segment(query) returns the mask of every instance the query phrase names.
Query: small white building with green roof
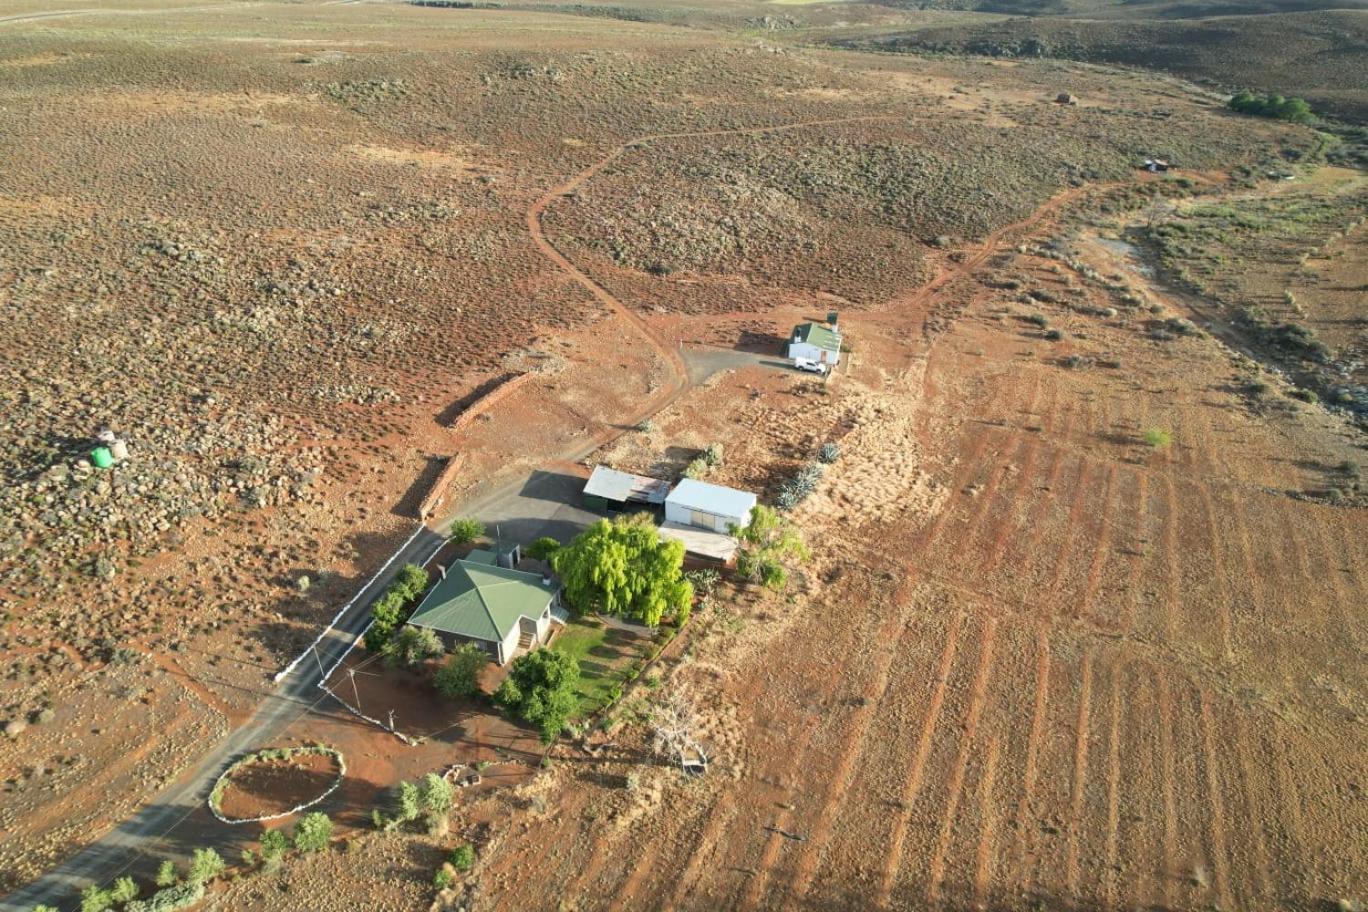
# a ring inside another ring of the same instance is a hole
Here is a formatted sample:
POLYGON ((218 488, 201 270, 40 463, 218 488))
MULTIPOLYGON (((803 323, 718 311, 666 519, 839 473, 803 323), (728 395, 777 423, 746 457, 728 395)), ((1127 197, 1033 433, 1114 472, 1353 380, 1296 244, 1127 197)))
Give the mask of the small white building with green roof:
POLYGON ((473 642, 485 649, 497 663, 504 665, 521 652, 532 649, 546 642, 551 632, 552 610, 558 603, 558 590, 551 578, 498 566, 493 552, 476 550, 443 571, 442 577, 429 591, 407 622, 412 626, 433 630, 449 650, 464 643, 473 642))
POLYGON ((833 366, 839 363, 842 341, 840 332, 836 325, 813 322, 798 324, 791 334, 788 347, 788 357, 792 359, 800 358, 833 366))

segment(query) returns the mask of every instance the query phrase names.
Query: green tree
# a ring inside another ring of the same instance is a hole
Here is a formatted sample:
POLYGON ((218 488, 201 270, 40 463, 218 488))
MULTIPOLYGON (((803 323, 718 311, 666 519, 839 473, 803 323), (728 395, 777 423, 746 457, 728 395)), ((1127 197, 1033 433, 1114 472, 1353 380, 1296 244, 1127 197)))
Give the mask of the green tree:
POLYGON ((173 887, 179 882, 180 878, 175 863, 170 860, 163 860, 158 869, 155 879, 155 883, 158 887, 165 888, 173 887))
POLYGON ((733 526, 731 531, 739 540, 741 546, 737 558, 737 571, 744 578, 774 590, 782 589, 786 586, 791 567, 810 558, 810 551, 788 519, 773 509, 763 505, 757 505, 752 512, 750 521, 744 529, 733 526))
POLYGON ((442 695, 452 699, 467 698, 479 692, 479 676, 488 663, 488 656, 481 648, 473 643, 466 643, 456 648, 434 676, 434 686, 442 695))
POLYGON ((209 848, 194 849, 188 869, 188 881, 193 884, 204 884, 221 874, 225 868, 225 862, 216 850, 209 848))
POLYGON ((116 879, 109 891, 112 902, 116 904, 123 904, 136 899, 139 894, 139 889, 133 878, 128 876, 123 876, 116 879))
POLYGON ((453 522, 447 539, 453 544, 458 546, 468 544, 483 536, 485 532, 484 524, 472 518, 461 518, 453 522))
POLYGON ((551 537, 541 537, 532 542, 527 549, 528 556, 537 560, 548 560, 562 547, 560 542, 556 539, 551 537))
POLYGON ((311 812, 302 816, 296 825, 294 835, 294 846, 302 852, 315 852, 323 849, 327 846, 332 833, 333 824, 326 814, 319 812, 311 812))
POLYGON ((32 909, 32 912, 61 912, 56 907, 45 904, 40 904, 32 909))
POLYGON ((573 656, 551 649, 539 649, 520 657, 513 662, 508 676, 495 694, 495 702, 519 718, 538 728, 543 742, 550 743, 558 736, 578 705, 575 689, 580 677, 579 664, 573 656))
POLYGON ((684 547, 681 542, 662 539, 647 514, 635 514, 596 522, 551 557, 553 566, 562 579, 568 601, 580 611, 594 611, 630 617, 654 627, 666 612, 678 612, 692 600, 692 587, 682 574, 684 547))
POLYGON ((443 652, 442 642, 435 632, 429 629, 409 626, 404 626, 381 649, 386 664, 392 667, 397 666, 412 668, 419 666, 426 660, 443 652))
POLYGON ((91 884, 84 889, 81 894, 80 912, 103 912, 113 907, 113 900, 109 891, 102 888, 95 884, 91 884))

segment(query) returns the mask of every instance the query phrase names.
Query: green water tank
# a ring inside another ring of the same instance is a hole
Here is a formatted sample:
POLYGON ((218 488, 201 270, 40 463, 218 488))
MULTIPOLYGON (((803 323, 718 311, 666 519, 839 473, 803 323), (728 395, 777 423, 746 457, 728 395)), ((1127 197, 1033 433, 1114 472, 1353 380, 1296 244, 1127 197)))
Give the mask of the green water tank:
POLYGON ((114 461, 110 449, 106 447, 96 447, 90 453, 90 458, 92 462, 97 468, 106 469, 111 467, 114 461))

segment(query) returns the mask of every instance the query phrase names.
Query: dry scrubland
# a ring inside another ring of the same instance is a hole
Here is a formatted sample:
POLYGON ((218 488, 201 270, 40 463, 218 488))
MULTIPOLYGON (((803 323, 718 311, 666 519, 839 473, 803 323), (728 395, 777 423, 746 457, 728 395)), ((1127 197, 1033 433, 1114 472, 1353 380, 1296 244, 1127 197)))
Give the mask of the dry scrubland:
POLYGON ((963 53, 993 57, 1053 58, 1159 69, 1223 87, 1242 87, 1307 97, 1317 109, 1361 121, 1368 114, 1365 99, 1368 83, 1362 61, 1368 49, 1368 8, 1296 11, 1267 10, 1268 15, 1222 15, 1222 10, 1187 14, 1180 18, 1145 18, 1145 9, 1130 6, 1122 17, 1096 21, 1086 11, 1077 18, 1014 18, 997 21, 941 24, 905 32, 853 37, 838 34, 834 41, 851 46, 914 52, 963 53), (1185 18, 1205 14, 1216 18, 1185 18))
MULTIPOLYGON (((770 493, 826 439, 841 439, 844 455, 800 514, 820 555, 785 598, 728 589, 671 654, 661 674, 699 700, 718 763, 697 782, 640 762, 639 702, 528 785, 472 800, 460 811, 482 854, 465 896, 476 908, 757 908, 1127 906, 1317 909, 1368 890, 1352 834, 1361 832, 1363 513, 1346 491, 1358 457, 1343 421, 1180 319, 1204 315, 1221 340, 1236 302, 1291 295, 1343 365, 1361 353, 1361 181, 1352 175, 1270 186, 1261 175, 1314 165, 1323 145, 1313 131, 1232 116, 1191 85, 1069 62, 932 59, 801 48, 767 33, 787 22, 835 23, 833 8, 707 6, 700 19, 765 27, 766 38, 554 12, 267 4, 187 13, 107 13, 0 26, 0 430, 0 592, 8 737, 0 743, 0 889, 28 880, 146 800, 252 706, 268 679, 406 535, 437 456, 468 450, 472 474, 539 464, 622 419, 665 382, 635 336, 533 246, 525 215, 545 191, 637 139, 543 217, 548 238, 664 336, 774 344, 794 317, 840 307, 854 337, 853 369, 830 388, 757 368, 720 376, 602 455, 648 469, 677 447, 724 441, 729 458, 717 478, 770 493), (459 440, 447 428, 472 393, 510 370, 542 375, 459 440), (110 477, 69 469, 88 435, 108 424, 129 437, 135 459, 110 477), (1184 174, 1136 188, 1144 155, 1173 159, 1184 174), (1153 277, 1101 242, 1119 235, 1156 257, 1153 277), (1149 232, 1157 198, 1190 240, 1149 232), (1167 449, 1141 442, 1154 426, 1173 434, 1167 449), (1076 108, 1049 104, 1058 90, 1081 96, 1076 108)), ((440 847, 426 840, 366 834, 275 877, 239 881, 210 901, 224 909, 424 908, 440 847)), ((854 22, 914 14, 851 6, 854 22)), ((371 796, 398 763, 385 760, 361 790, 371 796)))

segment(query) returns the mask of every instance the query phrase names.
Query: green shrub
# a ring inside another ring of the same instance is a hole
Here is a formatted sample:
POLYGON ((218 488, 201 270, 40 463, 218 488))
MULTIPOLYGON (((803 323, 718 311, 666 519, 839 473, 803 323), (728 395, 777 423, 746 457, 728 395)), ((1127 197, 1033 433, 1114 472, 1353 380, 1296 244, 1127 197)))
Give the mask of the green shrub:
POLYGON ((480 647, 472 643, 466 643, 455 649, 434 676, 434 686, 443 696, 453 699, 469 697, 479 692, 479 676, 488 663, 488 656, 480 647))
POLYGON ((1289 394, 1292 398, 1311 404, 1318 402, 1318 396, 1313 390, 1302 388, 1296 388, 1289 394))
POLYGON ((194 905, 203 899, 205 891, 203 884, 189 883, 162 889, 147 900, 135 900, 125 905, 124 912, 176 912, 194 905))
POLYGON ((635 427, 635 431, 642 433, 650 433, 655 430, 655 425, 651 419, 648 418, 640 420, 635 427))
POLYGON ((80 912, 105 912, 113 907, 113 900, 109 891, 102 888, 95 884, 91 884, 84 889, 81 894, 80 912))
POLYGON ((833 464, 839 459, 840 453, 840 445, 834 442, 826 442, 820 448, 818 454, 818 460, 824 464, 833 464))
POLYGON ((164 888, 176 886, 180 879, 175 863, 170 860, 163 860, 158 869, 155 879, 155 884, 159 887, 164 888))
POLYGON ((708 473, 709 465, 703 457, 698 457, 693 460, 687 465, 683 471, 683 477, 690 479, 701 479, 708 473))
POLYGON ((462 873, 467 872, 473 868, 476 858, 476 853, 473 846, 467 843, 456 847, 448 854, 447 861, 453 868, 462 873))
POLYGON ((314 852, 322 850, 327 846, 332 833, 333 824, 326 814, 319 812, 311 812, 302 816, 296 825, 294 835, 294 846, 302 852, 314 852))
POLYGON ((364 640, 367 649, 373 652, 382 652, 395 632, 407 619, 417 601, 428 587, 428 574, 421 566, 407 563, 398 573, 386 590, 373 604, 371 609, 372 623, 365 633, 364 640))
POLYGON ((386 664, 392 667, 398 666, 413 668, 420 666, 428 659, 441 654, 443 650, 442 641, 432 629, 409 626, 404 626, 385 643, 381 650, 386 664))
POLYGON ((1168 447, 1172 442, 1172 432, 1166 429, 1157 427, 1153 427, 1146 430, 1143 435, 1144 442, 1153 449, 1162 449, 1168 447))
POLYGON ((455 882, 455 878, 451 871, 444 866, 435 872, 433 880, 433 886, 439 891, 444 890, 452 886, 455 882))
POLYGON ((281 830, 272 829, 264 832, 260 838, 259 847, 259 855, 262 865, 268 869, 273 869, 279 866, 289 848, 289 840, 281 830))
POLYGON ((1245 114, 1283 120, 1298 123, 1310 123, 1316 119, 1308 103, 1303 99, 1294 97, 1288 98, 1275 94, 1267 94, 1257 95, 1246 91, 1238 93, 1229 100, 1228 106, 1231 110, 1245 114))
POLYGON ((454 521, 449 532, 448 539, 451 543, 459 546, 471 543, 485 534, 485 528, 484 524, 472 518, 462 518, 454 521))
POLYGON ((556 539, 551 537, 541 537, 532 542, 526 550, 527 555, 536 560, 547 560, 561 547, 561 543, 556 539))
POLYGON ((213 848, 203 848, 194 850, 188 869, 187 879, 189 883, 202 885, 221 874, 225 868, 225 863, 221 856, 213 848))
POLYGON ((709 467, 715 467, 722 464, 724 456, 724 452, 723 445, 719 442, 715 442, 708 445, 702 453, 702 458, 709 467))
POLYGON ((116 879, 109 891, 111 900, 117 904, 124 904, 138 897, 139 889, 133 878, 128 876, 123 876, 116 879))

